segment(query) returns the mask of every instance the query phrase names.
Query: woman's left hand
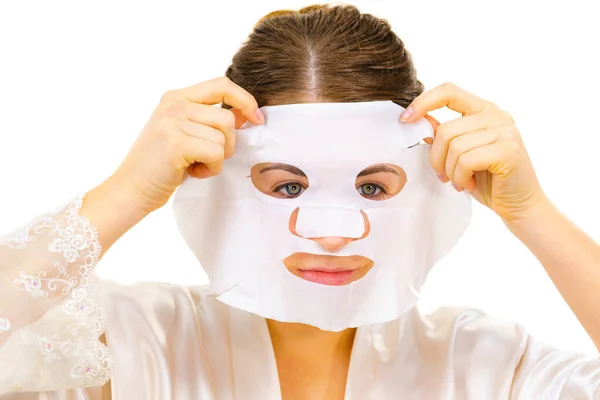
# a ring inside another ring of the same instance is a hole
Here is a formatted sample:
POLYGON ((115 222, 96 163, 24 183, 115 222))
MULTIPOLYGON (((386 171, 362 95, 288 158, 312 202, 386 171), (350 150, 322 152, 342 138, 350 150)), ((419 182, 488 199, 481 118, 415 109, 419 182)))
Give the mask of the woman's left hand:
POLYGON ((517 128, 511 115, 493 103, 480 98, 450 83, 445 83, 418 96, 402 115, 401 122, 413 122, 423 117, 429 120, 434 128, 435 136, 431 149, 430 161, 442 182, 451 181, 458 192, 467 189, 476 200, 493 210, 506 222, 514 221, 525 217, 530 211, 547 202, 517 128), (444 106, 461 113, 463 117, 441 124, 426 113, 444 106))

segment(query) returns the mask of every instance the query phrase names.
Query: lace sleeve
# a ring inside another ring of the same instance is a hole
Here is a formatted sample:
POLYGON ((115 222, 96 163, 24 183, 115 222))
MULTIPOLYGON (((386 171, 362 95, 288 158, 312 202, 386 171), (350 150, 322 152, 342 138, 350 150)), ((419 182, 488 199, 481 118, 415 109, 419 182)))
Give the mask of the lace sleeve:
POLYGON ((102 253, 97 230, 86 217, 78 215, 85 196, 81 196, 53 212, 40 216, 10 234, 0 237, 0 394, 13 391, 44 391, 103 385, 110 377, 110 356, 106 347, 99 339, 104 332, 105 311, 101 304, 97 278, 94 270, 102 253))

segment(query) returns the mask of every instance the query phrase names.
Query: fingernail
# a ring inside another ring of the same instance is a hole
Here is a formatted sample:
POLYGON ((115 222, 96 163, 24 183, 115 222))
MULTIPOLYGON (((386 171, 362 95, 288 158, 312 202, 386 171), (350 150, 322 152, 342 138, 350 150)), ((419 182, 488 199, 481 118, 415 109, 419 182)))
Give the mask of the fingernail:
POLYGON ((448 180, 447 176, 443 173, 444 174, 437 174, 437 176, 440 181, 440 182, 444 183, 448 182, 448 180))
POLYGON ((261 123, 265 123, 265 118, 264 114, 261 109, 257 109, 256 114, 259 119, 259 120, 261 123))
POLYGON ((464 190, 462 187, 455 185, 457 184, 452 183, 452 185, 458 193, 459 192, 460 192, 464 190))
POLYGON ((400 117, 401 121, 408 121, 414 114, 414 110, 413 108, 409 106, 408 108, 403 111, 400 117))

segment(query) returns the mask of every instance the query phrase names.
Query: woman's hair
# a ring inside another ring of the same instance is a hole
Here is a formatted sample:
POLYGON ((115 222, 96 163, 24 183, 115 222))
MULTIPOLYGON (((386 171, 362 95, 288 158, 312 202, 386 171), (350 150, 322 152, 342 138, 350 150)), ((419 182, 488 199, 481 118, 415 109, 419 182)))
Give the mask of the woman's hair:
POLYGON ((404 107, 423 91, 423 85, 419 81, 410 55, 387 21, 368 14, 362 14, 356 7, 349 5, 315 5, 295 11, 286 10, 273 12, 262 18, 234 57, 225 75, 256 97, 259 106, 313 102, 347 102, 391 100, 404 107))

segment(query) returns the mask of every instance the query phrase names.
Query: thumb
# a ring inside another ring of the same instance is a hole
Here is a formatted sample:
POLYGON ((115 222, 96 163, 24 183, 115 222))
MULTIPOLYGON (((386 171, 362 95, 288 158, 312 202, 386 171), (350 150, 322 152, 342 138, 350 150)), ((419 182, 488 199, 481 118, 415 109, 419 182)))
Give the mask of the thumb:
POLYGON ((229 111, 232 111, 235 116, 235 129, 239 129, 247 120, 247 118, 242 114, 240 110, 236 109, 232 109, 229 111))
POLYGON ((440 123, 433 117, 428 114, 425 114, 423 118, 424 118, 430 122, 434 131, 434 136, 437 131, 438 126, 439 128, 440 123))
MULTIPOLYGON (((434 133, 434 138, 437 131, 437 129, 440 124, 436 119, 431 116, 427 114, 422 118, 425 118, 432 126, 434 133)), ((433 138, 428 137, 423 140, 428 144, 433 144, 433 138)))

